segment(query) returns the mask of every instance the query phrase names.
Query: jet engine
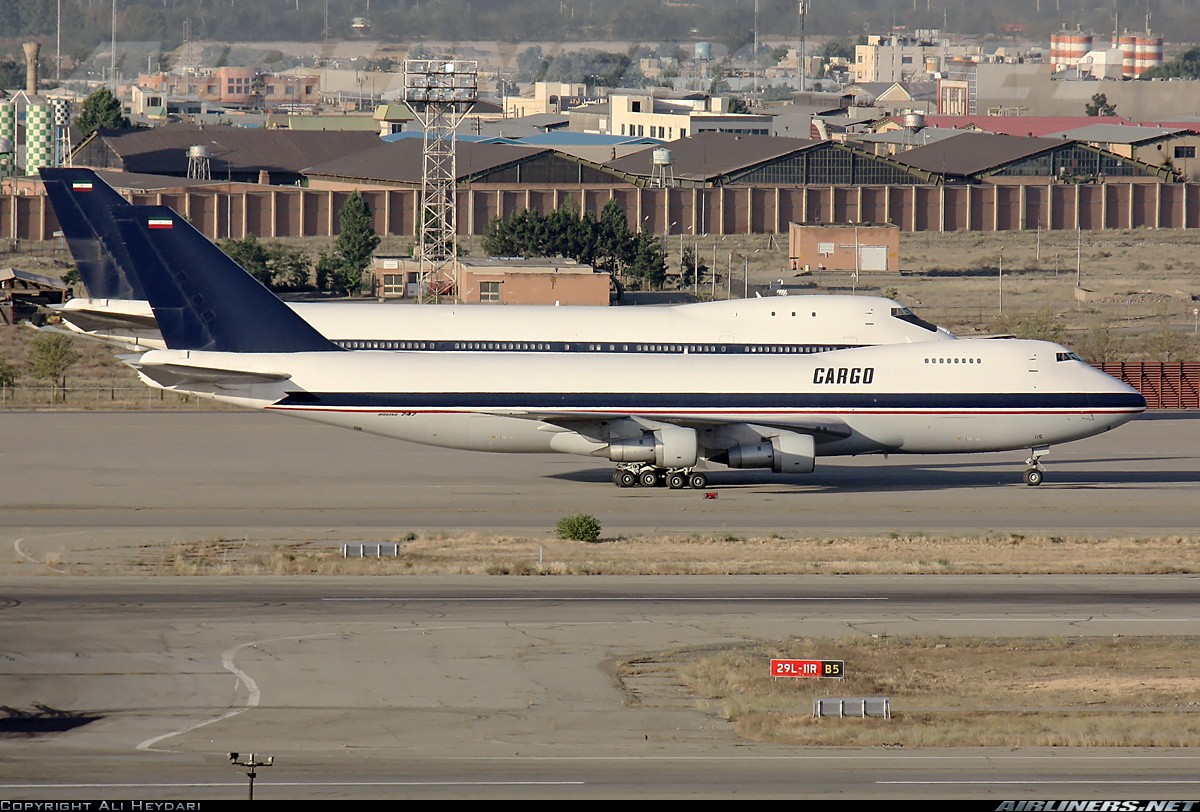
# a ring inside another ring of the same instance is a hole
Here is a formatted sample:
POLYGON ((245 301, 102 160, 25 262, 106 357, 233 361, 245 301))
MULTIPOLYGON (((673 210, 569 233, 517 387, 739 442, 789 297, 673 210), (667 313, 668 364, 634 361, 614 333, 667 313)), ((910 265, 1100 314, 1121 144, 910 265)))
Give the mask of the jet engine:
POLYGON ((774 473, 808 473, 813 471, 815 466, 815 444, 812 436, 787 432, 782 432, 762 442, 731 447, 713 460, 723 462, 732 468, 771 468, 774 473))
POLYGON ((656 466, 664 468, 687 468, 695 465, 698 458, 698 447, 695 429, 671 425, 664 425, 650 433, 644 434, 638 437, 614 441, 609 444, 608 457, 615 462, 653 462, 656 466))

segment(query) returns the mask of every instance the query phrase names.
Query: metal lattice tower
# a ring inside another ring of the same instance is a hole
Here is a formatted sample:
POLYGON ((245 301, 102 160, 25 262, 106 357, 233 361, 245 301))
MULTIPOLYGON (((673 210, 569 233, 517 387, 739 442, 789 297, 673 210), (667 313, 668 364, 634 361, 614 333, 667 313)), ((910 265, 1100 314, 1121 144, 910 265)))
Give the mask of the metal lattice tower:
POLYGON ((405 101, 424 129, 423 146, 422 198, 417 254, 420 264, 420 296, 422 300, 457 294, 456 277, 457 249, 455 240, 456 188, 455 132, 465 115, 470 112, 478 98, 478 67, 475 61, 447 60, 405 60, 405 101))

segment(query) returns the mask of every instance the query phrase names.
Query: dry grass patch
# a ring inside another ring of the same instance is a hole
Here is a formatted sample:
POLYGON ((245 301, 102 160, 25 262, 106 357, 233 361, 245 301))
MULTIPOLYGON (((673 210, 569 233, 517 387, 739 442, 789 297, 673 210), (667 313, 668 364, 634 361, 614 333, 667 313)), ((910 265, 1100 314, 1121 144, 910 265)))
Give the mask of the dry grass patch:
POLYGON ((326 540, 253 541, 222 539, 136 547, 123 559, 82 550, 61 557, 55 566, 79 574, 123 574, 132 572, 165 575, 243 574, 366 575, 432 574, 555 575, 938 574, 1179 574, 1200 570, 1200 536, 1094 538, 993 533, 971 537, 935 536, 895 532, 885 536, 844 536, 814 537, 785 534, 669 534, 603 538, 597 543, 480 533, 406 532, 392 537, 399 546, 399 556, 342 558, 341 547, 326 540))
POLYGON ((604 574, 860 574, 1187 573, 1195 570, 1200 557, 1200 538, 1179 536, 1156 538, 1077 538, 991 534, 972 538, 894 534, 884 537, 828 537, 670 535, 621 537, 592 544, 556 539, 540 539, 484 534, 409 533, 393 539, 401 545, 398 557, 342 559, 340 548, 304 541, 264 545, 222 540, 179 545, 167 556, 165 572, 177 574, 454 574, 581 575, 604 574))
POLYGON ((711 654, 681 665, 681 680, 734 723, 739 734, 755 740, 828 745, 975 746, 1200 746, 1200 640, 1192 637, 980 639, 895 637, 830 640, 800 639, 711 654), (813 719, 811 702, 816 697, 889 696, 893 719, 813 719), (769 674, 770 658, 838 659, 846 662, 845 680, 772 679, 769 674))

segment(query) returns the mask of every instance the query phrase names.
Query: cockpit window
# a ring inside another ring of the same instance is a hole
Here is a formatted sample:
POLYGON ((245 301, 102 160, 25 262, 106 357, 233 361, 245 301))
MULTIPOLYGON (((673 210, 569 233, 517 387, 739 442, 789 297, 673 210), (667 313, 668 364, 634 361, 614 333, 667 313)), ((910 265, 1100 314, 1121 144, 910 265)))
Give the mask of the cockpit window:
POLYGON ((1060 362, 1065 361, 1084 361, 1081 357, 1074 352, 1058 352, 1056 355, 1056 361, 1060 362))
POLYGON ((915 325, 932 332, 936 332, 936 326, 924 320, 917 316, 910 310, 906 307, 900 306, 892 308, 891 313, 892 317, 915 325))

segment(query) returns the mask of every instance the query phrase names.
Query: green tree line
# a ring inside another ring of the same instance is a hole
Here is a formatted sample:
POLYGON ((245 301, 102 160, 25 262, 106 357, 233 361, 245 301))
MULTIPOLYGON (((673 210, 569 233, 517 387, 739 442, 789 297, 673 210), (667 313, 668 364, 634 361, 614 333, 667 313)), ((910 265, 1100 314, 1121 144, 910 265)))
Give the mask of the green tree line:
POLYGON ((507 219, 493 217, 481 243, 484 252, 490 256, 529 257, 566 257, 608 272, 627 286, 646 289, 661 288, 666 278, 666 256, 659 239, 644 231, 633 232, 629 228, 624 211, 615 200, 609 200, 598 218, 588 211, 582 214, 574 200, 568 199, 561 207, 545 216, 535 210, 525 209, 515 212, 507 219))

